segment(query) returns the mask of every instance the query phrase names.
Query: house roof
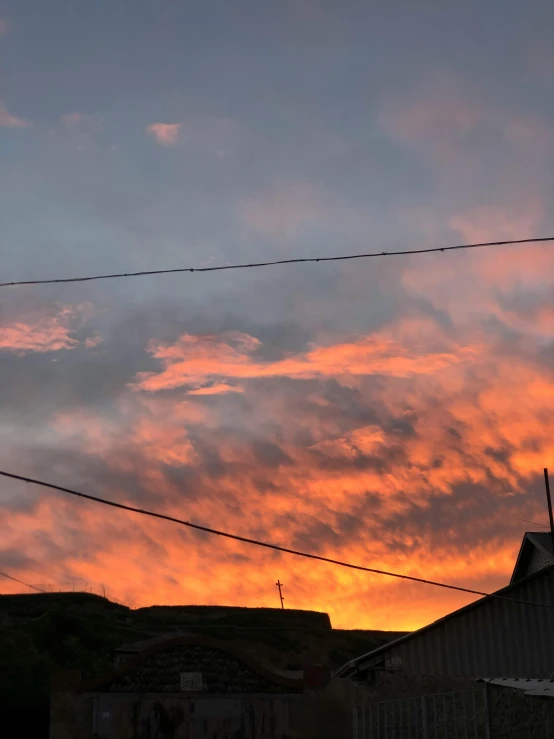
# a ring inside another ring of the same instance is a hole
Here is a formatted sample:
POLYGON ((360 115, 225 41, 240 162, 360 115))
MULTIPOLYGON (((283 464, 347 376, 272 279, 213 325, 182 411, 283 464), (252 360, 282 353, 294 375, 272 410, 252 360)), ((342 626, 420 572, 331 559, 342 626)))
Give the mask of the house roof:
POLYGON ((203 692, 215 693, 294 693, 303 691, 303 681, 273 672, 227 644, 205 637, 180 636, 157 641, 126 661, 124 665, 108 674, 80 683, 79 692, 152 693, 180 693, 180 673, 185 672, 201 672, 203 676, 203 692))
POLYGON ((547 561, 554 563, 554 554, 552 538, 550 531, 542 531, 540 532, 525 532, 522 541, 510 583, 513 583, 525 576, 530 559, 534 551, 538 551, 544 555, 547 561))
POLYGON ((413 639, 417 639, 420 635, 432 630, 453 619, 474 609, 478 608, 496 598, 509 597, 512 590, 545 574, 554 572, 554 564, 515 582, 512 582, 507 586, 456 610, 437 620, 415 631, 383 645, 348 662, 334 673, 334 677, 347 677, 357 673, 362 663, 374 660, 398 645, 413 639))
POLYGON ((519 678, 483 678, 479 681, 499 686, 510 688, 524 691, 526 695, 538 697, 543 697, 554 698, 554 680, 519 678))

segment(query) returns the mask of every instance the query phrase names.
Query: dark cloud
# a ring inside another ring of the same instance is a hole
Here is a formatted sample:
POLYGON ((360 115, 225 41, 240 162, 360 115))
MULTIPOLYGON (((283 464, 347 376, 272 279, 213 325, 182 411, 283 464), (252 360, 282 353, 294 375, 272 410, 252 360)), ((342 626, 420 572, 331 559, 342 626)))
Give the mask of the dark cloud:
POLYGON ((9 569, 13 568, 17 570, 27 570, 32 569, 36 565, 35 560, 27 555, 24 550, 18 550, 14 548, 5 548, 0 550, 0 568, 7 570, 9 575, 9 569))
POLYGON ((253 450, 256 460, 263 465, 267 467, 279 467, 286 464, 291 464, 291 459, 280 447, 273 443, 267 441, 259 440, 253 442, 253 450))

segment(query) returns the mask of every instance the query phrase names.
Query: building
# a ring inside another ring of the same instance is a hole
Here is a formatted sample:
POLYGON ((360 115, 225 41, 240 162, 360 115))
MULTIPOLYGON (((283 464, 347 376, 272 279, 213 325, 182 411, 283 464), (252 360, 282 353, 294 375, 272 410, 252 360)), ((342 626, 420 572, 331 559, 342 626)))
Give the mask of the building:
MULTIPOLYGON (((461 677, 477 678, 492 675, 537 678, 549 678, 554 670, 554 562, 543 534, 527 533, 524 537, 512 581, 508 586, 489 596, 480 599, 422 628, 350 661, 337 671, 336 676, 374 681, 379 672, 398 672, 407 680, 408 676, 461 677)), ((396 684, 402 679, 399 674, 396 684)))
POLYGON ((51 738, 57 739, 156 739, 161 736, 170 739, 210 739, 217 736, 239 735, 253 739, 263 736, 267 725, 272 726, 271 739, 284 739, 289 733, 289 704, 303 692, 303 682, 275 674, 229 647, 207 638, 182 636, 158 640, 119 665, 112 673, 93 680, 75 683, 75 677, 62 676, 52 685, 51 716, 51 738))
POLYGON ((482 681, 487 687, 487 702, 490 719, 491 737, 510 737, 510 739, 552 739, 554 735, 554 680, 507 678, 487 678, 482 681))
POLYGON ((511 579, 511 584, 550 565, 554 564, 554 556, 552 536, 550 532, 527 532, 524 536, 511 579))
POLYGON ((331 681, 329 669, 316 666, 308 667, 297 677, 269 669, 224 643, 208 638, 188 635, 153 639, 139 652, 133 645, 123 648, 127 655, 111 673, 85 682, 73 671, 63 671, 52 678, 50 739, 236 739, 351 739, 352 701, 348 692, 352 681, 331 681))
POLYGON ((455 611, 432 623, 348 662, 334 674, 339 678, 351 678, 367 688, 354 708, 354 735, 356 739, 372 739, 379 736, 423 736, 433 739, 444 736, 462 736, 468 739, 551 739, 554 735, 554 698, 548 697, 554 685, 549 679, 554 670, 554 566, 550 534, 525 533, 511 581, 507 587, 455 611), (521 676, 508 684, 503 678, 511 675, 521 676), (502 678, 481 680, 493 674, 502 678))

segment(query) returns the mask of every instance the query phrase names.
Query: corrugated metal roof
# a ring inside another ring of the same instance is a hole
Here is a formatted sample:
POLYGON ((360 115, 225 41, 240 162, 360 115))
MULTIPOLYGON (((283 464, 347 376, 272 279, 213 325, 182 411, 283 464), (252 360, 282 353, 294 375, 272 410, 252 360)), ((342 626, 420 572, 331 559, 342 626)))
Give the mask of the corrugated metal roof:
POLYGON ((554 553, 551 534, 548 530, 548 532, 528 532, 526 535, 529 539, 540 546, 553 556, 554 556, 554 553))
POLYGON ((535 679, 529 678, 483 678, 479 681, 499 686, 525 691, 525 694, 537 697, 549 697, 554 698, 554 681, 539 678, 535 679))
POLYGON ((386 657, 400 657, 401 668, 424 674, 478 675, 491 671, 516 671, 526 674, 549 675, 554 667, 554 646, 550 646, 549 636, 554 630, 554 610, 499 599, 492 596, 503 596, 517 600, 554 605, 554 564, 455 611, 420 629, 371 651, 347 663, 335 673, 337 677, 349 676, 383 662, 386 657))

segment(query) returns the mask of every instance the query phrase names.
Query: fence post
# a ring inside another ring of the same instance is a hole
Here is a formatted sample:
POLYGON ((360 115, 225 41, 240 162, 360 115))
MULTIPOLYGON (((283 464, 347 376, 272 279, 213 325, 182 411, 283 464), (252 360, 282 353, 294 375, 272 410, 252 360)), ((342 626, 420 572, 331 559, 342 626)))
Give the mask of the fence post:
POLYGON ((426 697, 424 694, 421 698, 421 705, 422 727, 422 733, 423 739, 429 739, 429 728, 427 706, 427 702, 426 697))

